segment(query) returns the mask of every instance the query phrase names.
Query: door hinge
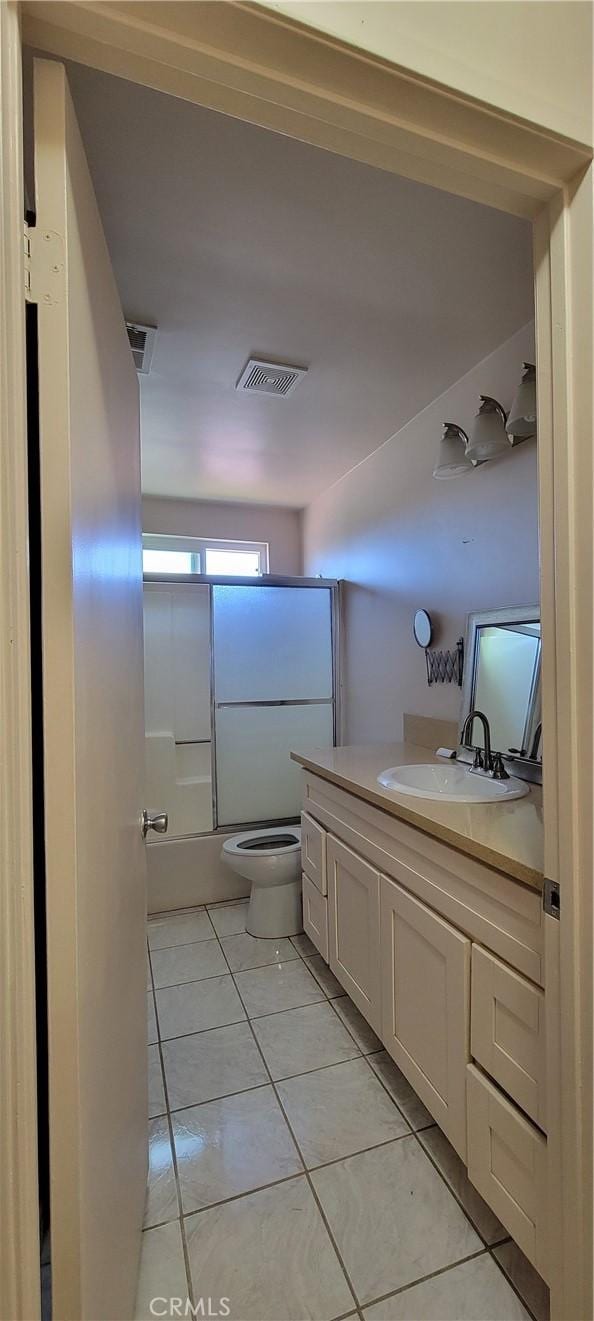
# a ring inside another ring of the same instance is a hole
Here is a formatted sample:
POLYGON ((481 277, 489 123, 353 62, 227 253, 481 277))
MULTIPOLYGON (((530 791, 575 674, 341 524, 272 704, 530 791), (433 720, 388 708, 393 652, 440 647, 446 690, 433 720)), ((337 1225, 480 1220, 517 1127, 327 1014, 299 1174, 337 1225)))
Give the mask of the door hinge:
POLYGON ((543 899, 543 909, 545 913, 559 920, 560 918, 560 888, 558 883, 547 878, 544 879, 543 899))
POLYGON ((56 232, 38 227, 31 227, 25 224, 24 229, 24 287, 26 301, 50 306, 60 303, 64 296, 64 283, 65 269, 63 240, 56 232))

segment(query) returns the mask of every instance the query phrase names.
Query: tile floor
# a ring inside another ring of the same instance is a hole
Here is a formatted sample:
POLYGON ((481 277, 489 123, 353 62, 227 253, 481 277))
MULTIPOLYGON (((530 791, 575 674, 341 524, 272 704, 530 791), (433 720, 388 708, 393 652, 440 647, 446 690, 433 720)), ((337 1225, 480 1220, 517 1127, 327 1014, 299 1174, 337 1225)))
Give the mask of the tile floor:
POLYGON ((228 1314, 232 1321, 322 1321, 350 1317, 371 1321, 548 1321, 548 1290, 467 1179, 457 1155, 305 935, 276 941, 256 940, 245 932, 246 903, 239 901, 148 921, 149 1176, 136 1318, 182 1313, 188 1299, 198 1315, 228 1314), (181 1299, 181 1313, 170 1309, 169 1299, 181 1299))

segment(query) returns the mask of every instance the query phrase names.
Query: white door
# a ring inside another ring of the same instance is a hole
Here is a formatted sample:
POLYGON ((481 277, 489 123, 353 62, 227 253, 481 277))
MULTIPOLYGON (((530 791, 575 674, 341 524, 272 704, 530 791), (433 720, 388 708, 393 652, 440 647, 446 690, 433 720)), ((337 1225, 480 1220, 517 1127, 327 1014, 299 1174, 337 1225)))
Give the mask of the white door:
POLYGON ((146 1054, 145 857, 139 822, 143 803, 143 669, 138 386, 96 202, 63 66, 55 62, 35 61, 35 124, 36 224, 32 232, 32 297, 38 304, 42 557, 42 615, 47 909, 52 1272, 54 1321, 130 1318, 133 1314, 145 1190, 147 1109, 146 1054))

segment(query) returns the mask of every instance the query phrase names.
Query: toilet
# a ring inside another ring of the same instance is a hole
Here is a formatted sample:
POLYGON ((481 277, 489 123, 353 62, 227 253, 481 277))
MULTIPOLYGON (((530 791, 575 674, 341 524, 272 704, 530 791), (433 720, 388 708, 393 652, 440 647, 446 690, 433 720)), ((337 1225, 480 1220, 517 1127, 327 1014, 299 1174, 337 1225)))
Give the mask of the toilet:
POLYGON ((293 935, 302 932, 301 878, 301 829, 293 826, 260 829, 238 833, 224 842, 221 856, 234 872, 251 881, 251 892, 245 929, 254 937, 277 938, 293 935))

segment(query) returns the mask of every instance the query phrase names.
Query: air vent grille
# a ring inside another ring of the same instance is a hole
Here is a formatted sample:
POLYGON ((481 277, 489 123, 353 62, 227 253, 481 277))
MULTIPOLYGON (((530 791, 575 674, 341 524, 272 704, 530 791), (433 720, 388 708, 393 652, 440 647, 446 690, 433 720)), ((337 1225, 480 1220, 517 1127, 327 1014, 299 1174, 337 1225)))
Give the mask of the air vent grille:
POLYGON ((236 389, 242 392, 256 393, 285 398, 293 392, 299 382, 306 373, 307 369, 268 362, 262 360, 250 359, 244 368, 237 382, 236 389))
POLYGON ((149 374, 157 331, 155 327, 150 327, 137 323, 125 322, 130 346, 136 370, 142 374, 149 374))

